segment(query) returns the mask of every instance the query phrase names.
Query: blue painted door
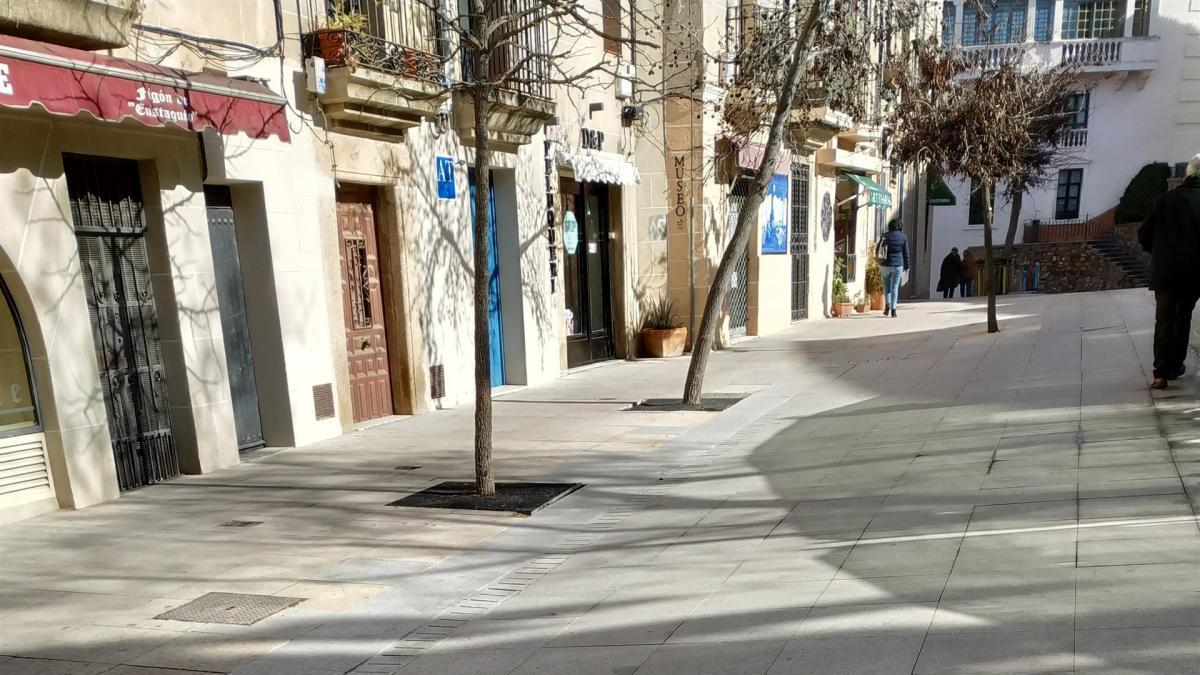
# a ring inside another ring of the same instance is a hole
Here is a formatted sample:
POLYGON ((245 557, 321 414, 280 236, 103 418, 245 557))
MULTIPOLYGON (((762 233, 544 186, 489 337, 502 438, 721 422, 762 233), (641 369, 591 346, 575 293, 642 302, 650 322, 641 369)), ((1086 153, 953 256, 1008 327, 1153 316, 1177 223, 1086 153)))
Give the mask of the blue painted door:
MULTIPOLYGON (((498 255, 498 242, 496 228, 495 197, 494 182, 489 180, 487 206, 489 250, 488 258, 489 290, 488 308, 489 324, 490 371, 492 387, 496 387, 505 384, 504 354, 498 255)), ((476 180, 473 168, 469 173, 471 212, 471 231, 474 236, 476 180)))

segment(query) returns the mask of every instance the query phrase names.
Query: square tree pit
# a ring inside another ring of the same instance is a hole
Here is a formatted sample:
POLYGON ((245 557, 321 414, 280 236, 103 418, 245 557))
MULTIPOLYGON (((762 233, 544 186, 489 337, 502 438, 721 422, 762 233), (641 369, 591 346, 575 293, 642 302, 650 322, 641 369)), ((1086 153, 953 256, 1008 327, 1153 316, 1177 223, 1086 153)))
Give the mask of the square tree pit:
POLYGON ((512 512, 527 515, 531 515, 542 508, 583 487, 582 483, 546 483, 518 482, 496 483, 496 494, 486 497, 476 494, 474 482, 446 481, 390 503, 390 506, 512 512))

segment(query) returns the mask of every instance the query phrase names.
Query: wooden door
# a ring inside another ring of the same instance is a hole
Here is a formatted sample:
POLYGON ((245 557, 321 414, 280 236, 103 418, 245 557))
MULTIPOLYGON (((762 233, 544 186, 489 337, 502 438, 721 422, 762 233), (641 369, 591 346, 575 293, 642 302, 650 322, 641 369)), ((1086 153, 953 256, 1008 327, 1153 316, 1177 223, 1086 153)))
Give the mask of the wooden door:
POLYGON ((373 189, 365 188, 345 188, 338 191, 337 200, 344 309, 347 345, 348 368, 354 422, 360 422, 393 414, 392 393, 380 278, 373 189))

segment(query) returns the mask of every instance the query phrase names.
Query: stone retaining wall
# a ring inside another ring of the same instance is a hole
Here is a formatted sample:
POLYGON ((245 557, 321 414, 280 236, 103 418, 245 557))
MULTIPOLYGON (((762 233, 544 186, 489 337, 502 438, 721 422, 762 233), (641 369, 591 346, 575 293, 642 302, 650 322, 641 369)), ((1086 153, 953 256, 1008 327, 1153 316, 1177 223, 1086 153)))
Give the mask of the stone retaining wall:
POLYGON ((1063 293, 1097 291, 1136 287, 1135 283, 1117 266, 1085 242, 1067 242, 1069 243, 1025 244, 1015 246, 1013 263, 1016 270, 1038 262, 1040 273, 1039 291, 1046 293, 1063 293))

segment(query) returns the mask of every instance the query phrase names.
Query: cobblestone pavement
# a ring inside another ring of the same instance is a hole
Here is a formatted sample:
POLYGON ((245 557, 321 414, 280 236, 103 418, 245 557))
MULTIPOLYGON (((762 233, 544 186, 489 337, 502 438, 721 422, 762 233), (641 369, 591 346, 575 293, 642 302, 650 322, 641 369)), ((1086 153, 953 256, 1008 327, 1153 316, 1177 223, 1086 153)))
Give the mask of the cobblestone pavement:
POLYGON ((470 411, 455 410, 397 421, 303 449, 264 454, 230 470, 156 486, 81 512, 63 512, 0 528, 0 674, 79 675, 438 673, 443 675, 901 673, 1192 673, 1200 671, 1200 449, 1198 382, 1190 376, 1164 393, 1148 393, 1152 304, 1145 290, 1112 293, 1001 298, 1002 333, 986 335, 980 303, 963 300, 903 306, 898 320, 871 315, 800 325, 778 336, 741 342, 713 360, 710 390, 753 394, 724 413, 628 412, 630 402, 678 393, 685 361, 615 363, 505 396, 497 402, 497 464, 501 478, 582 481, 588 486, 529 518, 392 508, 387 503, 438 480, 469 477, 470 411), (162 613, 208 592, 278 595, 303 601, 251 626, 157 620, 162 613))

